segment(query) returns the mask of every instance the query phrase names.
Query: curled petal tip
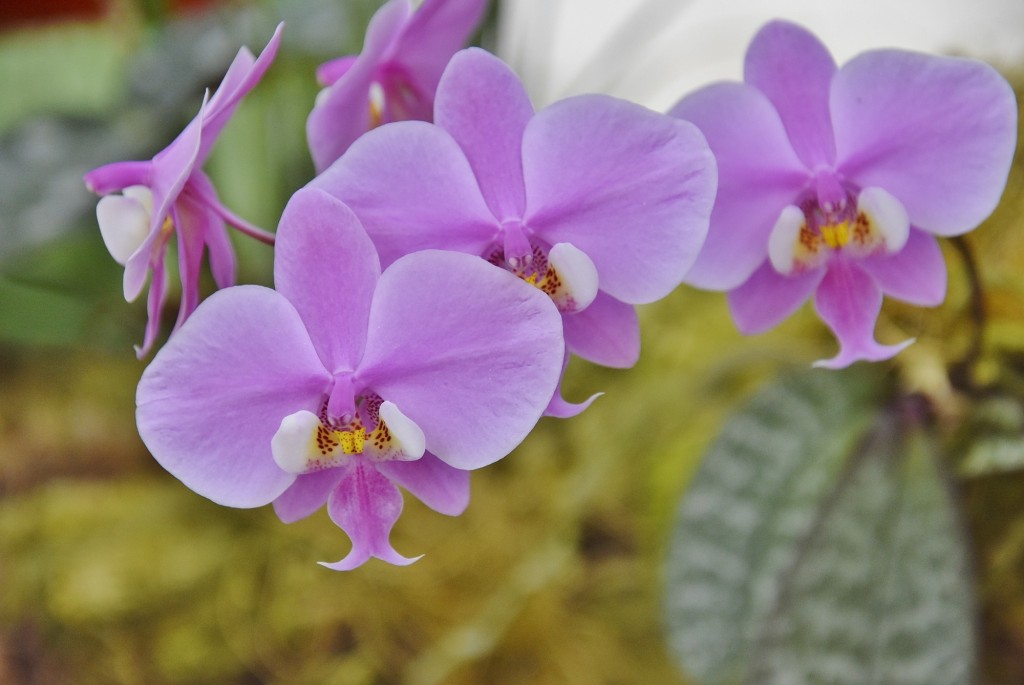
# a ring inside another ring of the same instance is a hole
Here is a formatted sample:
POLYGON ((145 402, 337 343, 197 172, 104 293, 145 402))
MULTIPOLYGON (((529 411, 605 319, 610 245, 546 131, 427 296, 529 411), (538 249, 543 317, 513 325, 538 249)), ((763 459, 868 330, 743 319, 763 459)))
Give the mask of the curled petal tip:
POLYGON ((845 368, 858 361, 864 361, 875 362, 890 359, 915 342, 917 338, 911 338, 901 343, 893 345, 882 345, 875 343, 870 348, 853 350, 841 348, 839 353, 833 358, 813 362, 813 368, 823 368, 833 370, 845 368))
POLYGON ((561 395, 560 391, 555 393, 544 412, 544 416, 559 418, 571 418, 580 414, 584 411, 598 398, 604 394, 603 392, 596 393, 583 402, 579 403, 572 403, 565 400, 561 395))

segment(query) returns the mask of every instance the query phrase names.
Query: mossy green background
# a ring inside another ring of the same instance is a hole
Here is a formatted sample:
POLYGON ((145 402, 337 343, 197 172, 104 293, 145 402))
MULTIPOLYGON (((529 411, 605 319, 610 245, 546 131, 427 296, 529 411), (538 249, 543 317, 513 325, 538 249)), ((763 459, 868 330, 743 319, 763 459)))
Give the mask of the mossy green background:
MULTIPOLYGON (((641 308, 644 350, 639 365, 628 371, 603 370, 574 359, 564 390, 572 401, 603 391, 589 411, 571 421, 544 420, 510 457, 474 475, 471 507, 458 519, 435 514, 409 496, 392 540, 401 554, 426 556, 403 569, 373 560, 352 573, 334 573, 314 563, 342 558, 349 542, 323 511, 291 526, 280 523, 271 510, 222 509, 188 490, 156 465, 134 431, 134 388, 143 367, 130 348, 141 337, 145 306, 120 300, 120 270, 106 255, 87 210, 58 237, 13 247, 0 268, 0 683, 171 684, 685 683, 663 644, 661 610, 663 562, 679 498, 723 419, 763 381, 832 354, 834 344, 808 307, 769 334, 747 339, 734 330, 722 295, 681 288, 660 303, 641 308)), ((138 52, 158 41, 162 31, 129 3, 119 3, 111 21, 0 33, 0 136, 9 155, 30 122, 59 112, 58 126, 92 117, 152 136, 150 155, 167 142, 135 121, 122 85, 138 52)), ((317 57, 287 34, 281 58, 226 131, 208 168, 228 207, 271 228, 289 194, 311 175, 301 127, 317 90, 310 71, 317 57)), ((1024 475, 1016 465, 1001 473, 961 478, 959 489, 975 551, 983 673, 989 684, 1024 682, 1024 475)), ((1024 172, 1020 153, 1003 201, 994 216, 966 239, 980 268, 988 310, 983 356, 974 369, 978 384, 1017 403, 1024 395, 1024 172)), ((971 442, 971 401, 950 386, 945 368, 966 353, 972 334, 969 292, 961 255, 949 248, 950 296, 940 308, 926 310, 887 303, 878 330, 882 342, 919 339, 890 366, 906 389, 926 392, 935 404, 953 465, 971 442)), ((267 282, 272 255, 270 249, 238 240, 243 282, 267 282)), ((299 11, 294 2, 260 6, 260 12, 299 11)), ((176 116, 180 127, 202 90, 176 116)), ((347 20, 361 27, 367 13, 354 12, 347 20)), ((101 164, 85 152, 74 163, 101 164)), ((219 18, 230 22, 238 8, 228 7, 219 18)))

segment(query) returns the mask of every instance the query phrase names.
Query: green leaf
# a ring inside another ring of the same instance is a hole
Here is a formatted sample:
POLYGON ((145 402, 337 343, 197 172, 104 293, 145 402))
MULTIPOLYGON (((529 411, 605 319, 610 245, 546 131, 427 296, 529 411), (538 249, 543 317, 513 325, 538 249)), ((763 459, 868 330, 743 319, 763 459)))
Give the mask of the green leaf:
POLYGON ((1009 395, 998 394, 991 397, 980 399, 972 404, 970 418, 964 431, 966 435, 965 457, 959 468, 959 473, 964 476, 973 477, 1000 473, 1024 468, 1024 408, 1019 399, 1009 395))
POLYGON ((884 385, 855 369, 842 374, 816 373, 788 379, 765 389, 729 421, 709 451, 682 504, 667 571, 666 615, 670 645, 684 670, 707 685, 743 683, 904 684, 967 683, 973 659, 972 601, 963 542, 947 492, 936 472, 934 448, 901 409, 878 410, 884 385))
POLYGON ((753 653, 747 682, 767 685, 798 682, 838 685, 969 685, 974 663, 973 604, 964 540, 946 488, 938 472, 935 447, 919 427, 901 425, 898 415, 883 415, 863 446, 852 455, 851 472, 822 513, 822 517, 793 566, 793 571, 782 578, 778 600, 753 653))
POLYGON ((687 672, 708 683, 740 683, 745 671, 745 660, 778 594, 778 577, 790 565, 800 543, 813 526, 821 501, 834 485, 848 452, 871 418, 871 400, 878 391, 874 380, 850 373, 839 374, 817 371, 787 379, 763 391, 727 423, 717 441, 709 449, 682 505, 668 561, 666 615, 670 646, 687 672))

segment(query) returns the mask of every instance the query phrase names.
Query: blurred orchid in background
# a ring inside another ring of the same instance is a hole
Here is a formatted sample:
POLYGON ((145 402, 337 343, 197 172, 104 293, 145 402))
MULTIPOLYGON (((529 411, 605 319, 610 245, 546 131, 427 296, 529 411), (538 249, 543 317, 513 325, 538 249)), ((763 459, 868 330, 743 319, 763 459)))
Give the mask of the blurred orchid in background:
POLYGON ((225 223, 259 240, 272 244, 274 236, 236 216, 219 201, 215 188, 201 168, 218 137, 244 96, 258 83, 275 58, 284 26, 280 24, 258 59, 246 48, 241 48, 216 91, 177 138, 150 161, 117 162, 94 169, 84 176, 88 189, 103 196, 96 207, 97 218, 103 240, 114 259, 124 266, 124 297, 132 302, 142 291, 151 273, 147 324, 143 344, 135 349, 140 359, 149 352, 157 337, 168 283, 165 261, 170 236, 177 235, 179 272, 183 289, 175 331, 198 306, 200 269, 204 250, 208 251, 212 273, 218 288, 233 285, 235 277, 235 259, 225 223))
POLYGON ((838 369, 856 361, 888 359, 908 344, 879 345, 872 334, 884 294, 915 304, 934 307, 945 298, 946 268, 935 237, 957 235, 973 229, 995 209, 1005 185, 1016 143, 1016 101, 1012 90, 1000 74, 983 62, 890 50, 866 52, 838 69, 826 48, 805 29, 786 22, 774 22, 759 31, 747 52, 744 83, 717 83, 686 96, 670 113, 694 123, 705 133, 719 163, 720 184, 707 241, 686 281, 697 286, 730 291, 729 304, 739 329, 753 334, 775 326, 814 292, 817 312, 838 337, 840 353, 819 365, 838 369))
POLYGON ((323 171, 363 133, 384 123, 405 120, 431 120, 435 90, 442 73, 452 55, 463 46, 482 19, 488 0, 425 0, 415 11, 408 0, 390 0, 375 13, 367 29, 362 52, 358 55, 341 57, 321 65, 317 72, 318 79, 325 88, 320 94, 307 122, 307 135, 316 170, 323 171))

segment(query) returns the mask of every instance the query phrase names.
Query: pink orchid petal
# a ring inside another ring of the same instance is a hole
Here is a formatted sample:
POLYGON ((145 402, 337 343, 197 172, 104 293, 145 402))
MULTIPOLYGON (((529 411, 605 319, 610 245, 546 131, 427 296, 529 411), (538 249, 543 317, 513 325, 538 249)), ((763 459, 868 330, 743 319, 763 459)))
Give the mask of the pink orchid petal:
MULTIPOLYGON (((153 206, 150 231, 151 235, 155 235, 161 230, 173 204, 177 199, 194 170, 198 167, 198 156, 202 139, 202 129, 201 124, 207 105, 205 98, 197 115, 175 139, 174 141, 155 156, 152 163, 150 188, 153 196, 153 206)), ((139 251, 143 251, 144 245, 139 251)))
POLYGON ((318 82, 324 87, 332 85, 348 72, 358 60, 358 55, 347 55, 327 61, 316 68, 316 77, 318 82))
POLYGON ((241 101, 259 82, 274 60, 279 48, 284 24, 280 23, 258 58, 254 58, 251 52, 245 47, 240 49, 221 82, 210 100, 202 122, 202 142, 198 157, 197 167, 207 158, 213 145, 241 101))
POLYGON ((91 192, 102 195, 118 192, 129 186, 138 185, 151 186, 152 161, 129 161, 107 164, 92 170, 83 177, 86 186, 91 192))
POLYGON ((278 497, 273 502, 273 507, 276 514, 283 523, 291 523, 305 518, 319 510, 327 501, 330 494, 338 485, 345 474, 344 468, 333 468, 297 476, 294 482, 278 497))
POLYGON ((362 355, 371 300, 380 274, 380 267, 373 244, 357 218, 346 205, 319 189, 305 188, 295 193, 284 210, 278 230, 275 248, 274 277, 276 289, 296 308, 325 367, 332 371, 352 370, 362 355))
POLYGON ((937 240, 931 235, 912 228, 907 243, 900 252, 890 255, 881 255, 869 257, 860 261, 860 267, 867 272, 886 295, 920 306, 937 306, 944 300, 946 291, 947 273, 944 259, 937 240))
POLYGON ((346 72, 323 91, 310 114, 306 125, 307 139, 317 172, 323 172, 349 148, 354 141, 371 128, 369 90, 376 77, 378 65, 387 55, 408 19, 411 9, 407 0, 393 0, 384 4, 372 17, 368 26, 362 52, 348 67, 346 72))
POLYGON ((602 393, 596 393, 592 395, 582 403, 575 403, 569 402, 562 397, 562 383, 569 361, 570 355, 568 349, 564 356, 561 374, 558 384, 552 397, 544 411, 544 415, 556 418, 571 418, 580 414, 588 408, 602 393))
POLYGON ((453 468, 428 452, 419 459, 412 461, 384 461, 377 463, 377 470, 394 483, 404 488, 433 510, 449 516, 457 516, 464 512, 470 500, 470 476, 469 471, 453 468))
POLYGON ((701 89, 685 97, 669 111, 671 115, 690 121, 700 128, 717 160, 719 181, 707 239, 685 281, 698 287, 716 290, 729 290, 746 281, 766 257, 768 237, 783 207, 792 204, 800 191, 808 182, 809 173, 794 152, 777 111, 763 94, 749 85, 738 83, 719 83, 701 89))
POLYGON ((488 0, 425 0, 412 15, 400 36, 392 59, 401 65, 421 93, 433 95, 437 88, 441 76, 453 54, 462 47, 481 20, 488 0))
POLYGON ((143 344, 135 347, 136 357, 141 360, 149 353, 157 339, 161 324, 163 308, 166 300, 166 294, 169 278, 164 265, 163 254, 160 259, 154 261, 152 269, 152 279, 147 300, 147 322, 144 333, 143 344))
POLYGON ((593 363, 615 368, 630 368, 637 362, 640 352, 640 332, 637 314, 634 306, 622 302, 603 292, 599 292, 593 303, 583 311, 562 317, 567 350, 593 363))
POLYGON ((828 103, 828 96, 836 65, 826 47, 812 34, 802 27, 783 21, 775 21, 768 24, 757 33, 747 51, 744 68, 744 81, 765 94, 778 111, 795 152, 808 168, 813 169, 820 164, 831 164, 837 157, 828 103))
POLYGON ((237 507, 259 507, 276 499, 296 478, 277 467, 271 454, 271 440, 284 417, 302 409, 316 411, 332 379, 319 360, 299 315, 283 296, 272 290, 256 286, 239 286, 213 294, 194 312, 187 323, 169 340, 144 372, 138 388, 136 417, 140 436, 160 464, 192 490, 220 504, 237 507))
POLYGON ((874 340, 874 327, 882 302, 882 292, 867 273, 860 269, 858 265, 836 260, 831 263, 817 290, 815 301, 815 308, 821 318, 832 330, 841 346, 838 354, 831 359, 815 362, 814 366, 835 369, 843 368, 857 361, 877 361, 889 359, 913 342, 912 338, 898 345, 881 345, 874 340))
POLYGON ((434 121, 457 141, 469 162, 487 204, 499 221, 521 218, 525 205, 523 178, 523 133, 534 111, 524 87, 512 70, 496 57, 479 48, 470 48, 454 54, 437 87, 434 121))
POLYGON ((381 275, 371 308, 369 331, 364 357, 355 375, 371 390, 393 403, 424 431, 427 449, 449 465, 462 469, 480 468, 508 454, 532 429, 553 394, 562 366, 564 347, 560 314, 547 296, 510 273, 476 257, 447 251, 424 251, 399 259, 381 275))
POLYGON ((841 172, 862 187, 875 186, 883 188, 902 202, 914 227, 939 235, 955 235, 973 229, 993 211, 1004 189, 1014 150, 1017 130, 1016 97, 1004 78, 988 65, 972 60, 932 56, 894 50, 868 52, 853 59, 837 73, 832 91, 831 102, 841 172))
POLYGON ((395 565, 405 566, 414 562, 420 557, 407 558, 395 551, 389 540, 390 532, 401 512, 403 505, 401 494, 395 486, 371 464, 361 458, 343 469, 344 475, 328 499, 328 511, 331 518, 351 539, 352 547, 348 555, 339 562, 331 563, 320 562, 325 567, 340 571, 351 570, 361 565, 371 557, 375 557, 395 565))
POLYGON ((354 211, 375 243, 383 268, 407 253, 433 248, 446 249, 481 255, 492 245, 497 228, 494 218, 484 202, 474 176, 465 157, 453 139, 441 129, 425 122, 395 122, 371 131, 357 141, 337 163, 310 183, 343 201, 354 211))
POLYGON ((212 233, 220 219, 205 206, 192 199, 187 193, 183 193, 172 209, 172 216, 176 229, 178 251, 178 268, 181 287, 181 297, 175 331, 179 328, 199 304, 200 294, 201 267, 206 235, 212 233))
POLYGON ((702 135, 693 125, 622 100, 600 95, 585 95, 562 100, 538 113, 527 127, 523 143, 523 163, 529 208, 524 223, 550 244, 566 242, 585 252, 597 267, 600 289, 620 300, 634 304, 650 302, 665 296, 682 281, 705 239, 716 187, 715 161, 702 135))
POLYGON ((810 296, 818 286, 825 274, 825 269, 814 269, 802 274, 783 276, 776 271, 767 259, 751 276, 746 282, 728 293, 730 311, 738 329, 745 334, 755 334, 763 332, 777 325, 796 311, 810 296))

